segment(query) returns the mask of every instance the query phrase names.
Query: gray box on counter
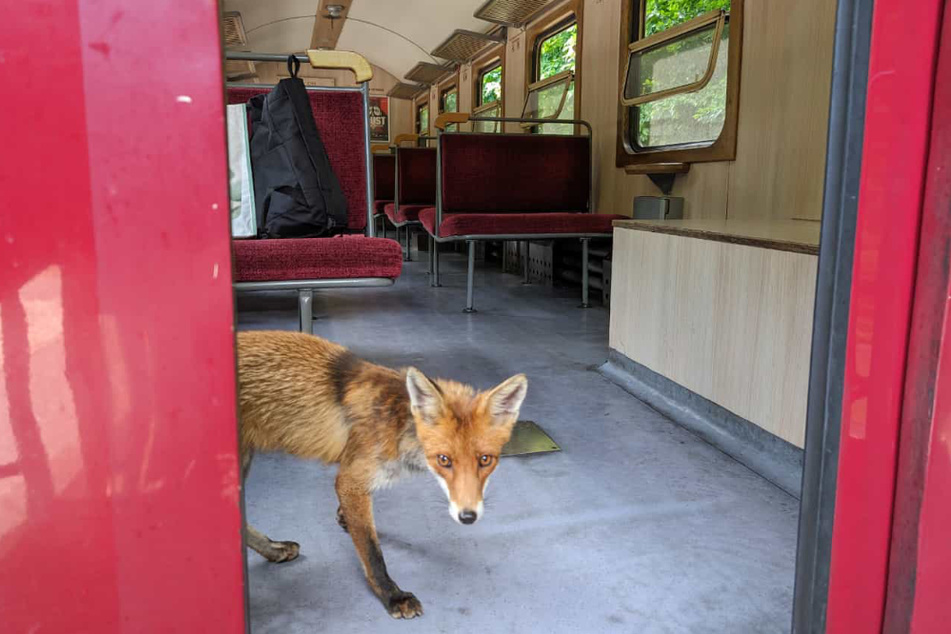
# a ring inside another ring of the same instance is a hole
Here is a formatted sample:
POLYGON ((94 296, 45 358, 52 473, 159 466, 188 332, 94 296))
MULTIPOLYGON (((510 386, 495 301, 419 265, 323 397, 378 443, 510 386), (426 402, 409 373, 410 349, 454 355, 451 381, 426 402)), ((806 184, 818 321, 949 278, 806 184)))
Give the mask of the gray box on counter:
POLYGON ((680 197, 660 196, 638 196, 634 198, 633 213, 633 218, 646 220, 683 219, 683 214, 684 198, 680 197))

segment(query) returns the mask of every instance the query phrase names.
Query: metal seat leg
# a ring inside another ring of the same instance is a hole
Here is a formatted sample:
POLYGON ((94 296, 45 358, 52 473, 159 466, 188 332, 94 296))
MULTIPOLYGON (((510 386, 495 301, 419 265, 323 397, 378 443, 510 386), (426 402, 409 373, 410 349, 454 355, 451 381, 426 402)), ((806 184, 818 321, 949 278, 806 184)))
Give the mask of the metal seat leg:
POLYGON ((475 240, 471 240, 467 241, 468 249, 467 289, 467 301, 465 311, 463 312, 470 313, 476 312, 473 306, 474 269, 475 265, 475 240))
POLYGON ((309 289, 302 289, 298 291, 300 331, 309 334, 313 334, 313 318, 312 307, 313 291, 309 289))
POLYGON ((523 271, 523 284, 529 284, 530 282, 529 262, 530 242, 528 241, 522 241, 523 271))
POLYGON ((438 242, 434 240, 433 243, 433 274, 431 280, 431 286, 436 287, 440 287, 439 278, 439 257, 438 242))
POLYGON ((588 264, 589 258, 589 238, 581 238, 582 248, 582 299, 581 308, 587 308, 590 306, 589 301, 589 268, 588 264))
POLYGON ((405 241, 405 261, 412 261, 411 246, 410 234, 411 234, 411 225, 404 225, 405 241))
POLYGON ((429 263, 428 273, 431 277, 433 274, 433 264, 434 260, 433 256, 434 252, 434 244, 435 242, 431 234, 428 238, 428 265, 429 263))

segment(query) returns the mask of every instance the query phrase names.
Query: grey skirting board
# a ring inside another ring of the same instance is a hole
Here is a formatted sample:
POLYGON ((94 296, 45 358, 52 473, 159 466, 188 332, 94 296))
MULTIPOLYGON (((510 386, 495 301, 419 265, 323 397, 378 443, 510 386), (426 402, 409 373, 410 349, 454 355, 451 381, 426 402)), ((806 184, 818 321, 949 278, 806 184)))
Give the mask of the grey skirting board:
POLYGON ((799 448, 726 409, 636 362, 611 348, 608 361, 597 369, 600 374, 654 409, 722 451, 796 498, 800 498, 803 461, 803 451, 799 448))

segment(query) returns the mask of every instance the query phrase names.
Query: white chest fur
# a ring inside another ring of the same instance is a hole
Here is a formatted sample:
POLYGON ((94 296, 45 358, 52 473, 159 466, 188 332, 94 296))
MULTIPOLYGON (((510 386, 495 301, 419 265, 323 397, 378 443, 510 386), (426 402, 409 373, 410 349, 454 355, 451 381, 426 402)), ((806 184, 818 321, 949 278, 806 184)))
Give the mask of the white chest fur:
POLYGON ((381 463, 371 481, 371 491, 387 488, 406 476, 426 470, 426 460, 421 450, 413 450, 403 454, 399 459, 381 463))

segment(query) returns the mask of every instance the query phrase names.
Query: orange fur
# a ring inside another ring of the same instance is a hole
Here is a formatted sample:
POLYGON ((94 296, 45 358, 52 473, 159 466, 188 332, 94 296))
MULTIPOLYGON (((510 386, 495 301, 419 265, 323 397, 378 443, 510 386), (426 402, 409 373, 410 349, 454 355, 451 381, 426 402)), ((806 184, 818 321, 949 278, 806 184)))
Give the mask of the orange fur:
MULTIPOLYGON (((276 331, 255 331, 238 333, 238 377, 242 463, 246 472, 255 451, 282 451, 299 457, 340 464, 335 487, 339 498, 338 521, 350 533, 370 586, 395 618, 412 618, 423 613, 420 603, 411 593, 401 591, 387 574, 373 520, 371 494, 408 472, 429 469, 445 487, 454 519, 470 524, 481 514, 483 493, 487 479, 497 465, 499 453, 509 438, 527 388, 526 377, 518 374, 486 393, 453 381, 431 380, 412 367, 400 372, 360 360, 341 346, 307 334, 276 331)), ((296 557, 300 547, 294 542, 274 542, 248 525, 248 545, 273 562, 287 561, 296 557)))

